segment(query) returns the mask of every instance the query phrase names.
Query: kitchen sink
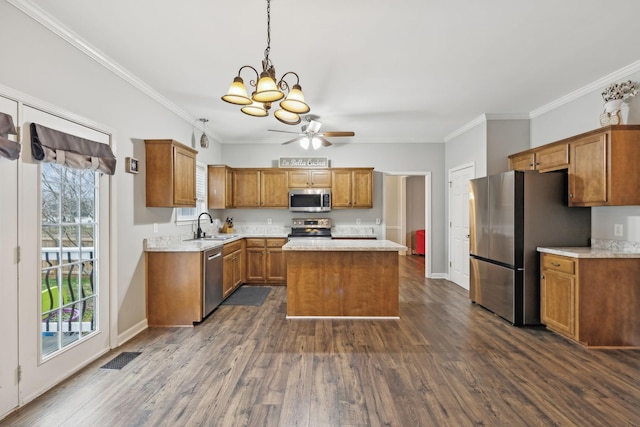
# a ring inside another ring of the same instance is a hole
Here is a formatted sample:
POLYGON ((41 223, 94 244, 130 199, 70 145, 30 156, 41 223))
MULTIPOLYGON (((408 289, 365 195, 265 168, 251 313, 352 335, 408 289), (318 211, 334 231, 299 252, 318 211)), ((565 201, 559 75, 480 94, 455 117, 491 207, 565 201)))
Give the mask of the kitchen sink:
POLYGON ((226 234, 222 235, 212 235, 199 238, 196 238, 186 239, 183 241, 208 241, 206 240, 215 241, 224 241, 233 238, 238 237, 238 235, 232 234, 226 234))

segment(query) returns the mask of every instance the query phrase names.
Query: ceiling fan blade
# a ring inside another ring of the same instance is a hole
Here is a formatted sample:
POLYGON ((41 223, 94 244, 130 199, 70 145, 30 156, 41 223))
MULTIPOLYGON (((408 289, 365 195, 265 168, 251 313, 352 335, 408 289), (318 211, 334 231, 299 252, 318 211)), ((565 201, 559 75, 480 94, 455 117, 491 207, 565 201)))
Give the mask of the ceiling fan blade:
POLYGON ((283 142, 282 145, 286 145, 294 142, 297 142, 302 138, 298 137, 296 138, 294 138, 290 140, 283 142))
POLYGON ((330 131, 322 133, 323 136, 328 137, 350 137, 355 136, 355 133, 351 131, 330 131))
POLYGON ((299 132, 287 131, 282 130, 268 129, 268 131, 284 133, 295 134, 300 134, 299 132))
POLYGON ((332 143, 328 140, 322 136, 318 136, 315 138, 317 138, 321 141, 322 145, 323 146, 327 147, 332 145, 332 143))

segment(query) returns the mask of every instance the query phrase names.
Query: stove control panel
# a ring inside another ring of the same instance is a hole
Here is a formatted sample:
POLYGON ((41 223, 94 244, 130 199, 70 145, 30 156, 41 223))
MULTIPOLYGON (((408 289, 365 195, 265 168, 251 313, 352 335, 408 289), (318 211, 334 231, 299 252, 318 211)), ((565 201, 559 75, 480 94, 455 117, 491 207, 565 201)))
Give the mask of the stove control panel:
POLYGON ((292 228, 316 228, 331 229, 331 220, 328 218, 292 218, 292 228))

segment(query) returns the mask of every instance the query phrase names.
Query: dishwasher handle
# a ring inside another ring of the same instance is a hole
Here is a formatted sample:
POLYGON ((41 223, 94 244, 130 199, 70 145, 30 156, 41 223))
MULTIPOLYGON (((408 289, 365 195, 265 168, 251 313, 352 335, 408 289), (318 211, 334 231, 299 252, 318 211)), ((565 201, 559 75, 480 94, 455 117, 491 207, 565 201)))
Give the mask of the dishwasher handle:
POLYGON ((209 255, 207 259, 207 261, 209 261, 221 256, 222 255, 221 252, 219 252, 212 255, 209 255))

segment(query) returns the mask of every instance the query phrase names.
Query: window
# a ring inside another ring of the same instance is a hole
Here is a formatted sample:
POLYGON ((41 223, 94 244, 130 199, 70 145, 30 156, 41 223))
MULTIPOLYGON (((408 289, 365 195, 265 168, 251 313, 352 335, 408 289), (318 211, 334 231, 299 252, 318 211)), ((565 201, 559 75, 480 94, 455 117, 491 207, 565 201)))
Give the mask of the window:
POLYGON ((42 194, 41 215, 41 306, 42 354, 43 358, 49 357, 66 346, 83 339, 96 330, 98 300, 96 276, 94 269, 97 265, 97 199, 96 172, 89 170, 72 169, 55 163, 41 163, 41 190, 42 194))
POLYGON ((196 164, 196 206, 192 208, 177 208, 176 222, 191 222, 197 219, 198 215, 202 212, 207 212, 207 166, 198 162, 196 164))

